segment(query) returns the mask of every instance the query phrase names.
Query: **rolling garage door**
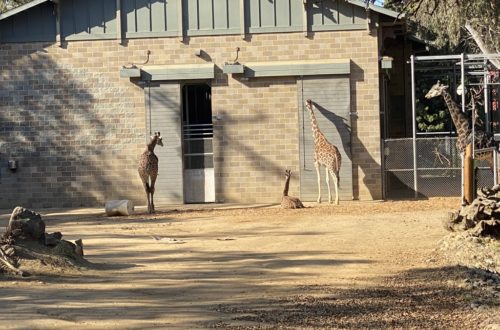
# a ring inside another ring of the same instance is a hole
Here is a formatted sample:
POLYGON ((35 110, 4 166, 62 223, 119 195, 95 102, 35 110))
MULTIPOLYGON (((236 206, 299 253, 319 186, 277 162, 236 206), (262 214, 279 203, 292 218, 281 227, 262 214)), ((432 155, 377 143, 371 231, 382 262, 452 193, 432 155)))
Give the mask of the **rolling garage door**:
MULTIPOLYGON (((340 174, 339 196, 341 200, 352 200, 353 196, 352 187, 352 165, 350 151, 351 140, 350 129, 350 88, 348 75, 334 75, 336 76, 307 77, 298 80, 299 116, 300 170, 300 198, 304 201, 316 201, 318 192, 316 170, 314 166, 313 156, 314 148, 310 117, 305 106, 305 100, 310 99, 315 103, 314 111, 320 129, 330 143, 334 144, 340 151, 342 158, 340 174)), ((328 198, 328 190, 326 184, 324 166, 321 170, 322 201, 326 202, 328 198)), ((332 179, 330 180, 333 201, 335 192, 332 179)))

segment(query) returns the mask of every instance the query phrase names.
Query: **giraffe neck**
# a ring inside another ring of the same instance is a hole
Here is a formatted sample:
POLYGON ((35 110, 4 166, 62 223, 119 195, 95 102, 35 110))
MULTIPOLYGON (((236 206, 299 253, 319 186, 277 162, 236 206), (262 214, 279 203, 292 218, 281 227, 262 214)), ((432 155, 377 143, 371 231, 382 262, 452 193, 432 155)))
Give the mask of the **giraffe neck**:
POLYGON ((283 196, 288 196, 289 187, 290 177, 291 176, 288 176, 287 175, 286 180, 283 192, 283 196))
POLYGON ((311 107, 307 106, 306 106, 309 112, 311 119, 311 124, 314 140, 315 144, 323 135, 320 130, 314 113, 311 107))
POLYGON ((469 131, 469 125, 467 117, 464 115, 458 106, 453 100, 450 94, 445 90, 443 90, 442 95, 446 103, 450 113, 451 117, 458 132, 461 132, 463 128, 465 133, 469 131))
POLYGON ((147 145, 147 149, 152 152, 154 152, 155 147, 157 143, 156 140, 157 139, 152 139, 147 145))

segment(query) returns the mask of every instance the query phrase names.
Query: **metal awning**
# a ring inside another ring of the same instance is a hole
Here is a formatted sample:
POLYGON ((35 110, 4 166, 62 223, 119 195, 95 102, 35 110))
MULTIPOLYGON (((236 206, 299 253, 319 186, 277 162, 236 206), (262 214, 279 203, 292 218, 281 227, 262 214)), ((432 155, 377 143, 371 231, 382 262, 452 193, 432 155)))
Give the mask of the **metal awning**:
MULTIPOLYGON (((291 61, 257 62, 242 64, 244 68, 244 76, 248 78, 261 77, 297 76, 312 76, 325 75, 346 74, 350 74, 350 59, 331 59, 329 60, 291 61)), ((233 73, 226 70, 222 70, 227 73, 233 73)))
POLYGON ((206 64, 196 64, 174 65, 145 66, 141 68, 134 67, 130 68, 124 68, 120 69, 120 77, 137 78, 148 81, 162 80, 166 81, 171 80, 185 80, 208 79, 214 79, 215 75, 215 65, 211 62, 206 64))

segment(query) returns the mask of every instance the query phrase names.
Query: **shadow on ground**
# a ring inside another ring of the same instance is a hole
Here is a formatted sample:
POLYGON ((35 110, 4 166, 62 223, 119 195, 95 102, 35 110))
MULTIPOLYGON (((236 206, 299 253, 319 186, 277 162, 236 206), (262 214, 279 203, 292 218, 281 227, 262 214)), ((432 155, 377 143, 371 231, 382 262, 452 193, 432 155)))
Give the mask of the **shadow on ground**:
MULTIPOLYGON (((477 313, 473 313, 470 303, 481 298, 481 293, 453 284, 462 281, 465 273, 472 270, 459 266, 438 268, 416 269, 388 278, 383 278, 380 285, 359 289, 344 289, 327 286, 301 286, 302 294, 257 301, 247 301, 236 304, 220 304, 215 310, 230 316, 231 321, 210 324, 209 327, 229 329, 289 329, 293 328, 322 329, 411 329, 478 329, 483 321, 477 313)), ((487 322, 489 311, 485 311, 484 316, 487 322)))

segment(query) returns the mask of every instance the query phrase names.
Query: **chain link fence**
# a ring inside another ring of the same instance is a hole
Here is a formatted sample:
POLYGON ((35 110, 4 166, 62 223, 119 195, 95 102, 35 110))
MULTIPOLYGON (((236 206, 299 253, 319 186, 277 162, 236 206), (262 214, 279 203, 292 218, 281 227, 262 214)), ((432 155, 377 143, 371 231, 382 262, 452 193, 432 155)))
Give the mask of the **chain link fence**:
MULTIPOLYGON (((385 198, 393 199, 421 197, 450 196, 462 196, 462 162, 461 157, 456 148, 456 137, 451 137, 417 138, 415 142, 416 160, 414 156, 413 138, 395 139, 384 140, 384 159, 383 168, 385 198)), ((493 171, 486 161, 479 161, 475 160, 475 178, 477 187, 490 186, 494 185, 494 178, 493 171)))

